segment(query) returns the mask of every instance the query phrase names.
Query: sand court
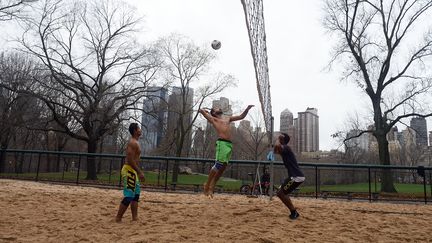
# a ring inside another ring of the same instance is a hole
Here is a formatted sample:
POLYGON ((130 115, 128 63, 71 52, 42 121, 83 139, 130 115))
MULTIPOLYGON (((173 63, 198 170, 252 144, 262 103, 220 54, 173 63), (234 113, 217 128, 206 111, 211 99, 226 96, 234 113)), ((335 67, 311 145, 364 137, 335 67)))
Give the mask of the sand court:
POLYGON ((0 242, 432 242, 432 205, 417 205, 339 201, 298 198, 293 199, 294 204, 298 206, 301 217, 295 221, 288 219, 288 211, 279 200, 269 200, 262 198, 250 198, 239 195, 216 194, 213 200, 199 194, 164 193, 143 191, 139 206, 139 220, 132 223, 130 209, 126 212, 122 223, 115 223, 114 219, 122 196, 121 190, 103 189, 88 187, 70 186, 11 180, 0 180, 0 242))

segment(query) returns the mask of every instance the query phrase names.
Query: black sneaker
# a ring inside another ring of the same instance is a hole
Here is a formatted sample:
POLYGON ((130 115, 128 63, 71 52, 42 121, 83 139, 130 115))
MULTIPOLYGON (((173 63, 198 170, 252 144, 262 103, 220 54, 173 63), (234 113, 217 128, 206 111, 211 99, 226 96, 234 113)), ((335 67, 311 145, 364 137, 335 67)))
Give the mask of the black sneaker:
POLYGON ((294 220, 298 218, 300 216, 298 212, 295 210, 296 211, 292 211, 289 217, 290 219, 294 220))

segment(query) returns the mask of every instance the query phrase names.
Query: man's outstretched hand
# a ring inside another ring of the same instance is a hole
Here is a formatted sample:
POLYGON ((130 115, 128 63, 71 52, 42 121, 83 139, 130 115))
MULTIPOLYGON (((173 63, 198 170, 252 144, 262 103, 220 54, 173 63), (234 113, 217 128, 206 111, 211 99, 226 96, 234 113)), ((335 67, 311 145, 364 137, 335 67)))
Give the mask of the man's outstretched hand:
POLYGON ((274 161, 274 152, 273 151, 269 151, 267 155, 267 160, 272 161, 274 161))

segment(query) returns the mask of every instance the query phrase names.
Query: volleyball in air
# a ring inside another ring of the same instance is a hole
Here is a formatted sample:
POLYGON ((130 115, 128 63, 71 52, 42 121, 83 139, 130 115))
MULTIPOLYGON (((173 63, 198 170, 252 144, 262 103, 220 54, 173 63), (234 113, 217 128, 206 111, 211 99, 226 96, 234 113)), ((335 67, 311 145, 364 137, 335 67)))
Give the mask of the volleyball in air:
POLYGON ((216 50, 220 49, 221 45, 221 42, 218 40, 213 40, 211 44, 211 47, 215 50, 216 50))

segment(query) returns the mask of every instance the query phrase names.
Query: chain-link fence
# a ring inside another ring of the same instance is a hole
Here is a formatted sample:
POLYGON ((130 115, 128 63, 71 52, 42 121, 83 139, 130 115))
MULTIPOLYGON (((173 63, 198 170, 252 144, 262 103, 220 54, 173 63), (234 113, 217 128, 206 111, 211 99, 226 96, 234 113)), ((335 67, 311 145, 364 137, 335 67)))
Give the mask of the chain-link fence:
MULTIPOLYGON (((432 202, 432 168, 424 167, 361 165, 310 163, 299 163, 305 175, 306 180, 295 193, 295 195, 327 199, 334 198, 349 200, 390 201, 421 202, 428 203, 432 202)), ((0 178, 26 179, 30 180, 80 184, 88 184, 100 186, 121 187, 120 172, 125 159, 124 155, 39 151, 11 150, 0 150, 0 156, 2 165, 0 178), (87 163, 90 157, 95 164, 97 180, 89 180, 87 174, 87 163)), ((145 173, 145 181, 142 185, 148 189, 168 191, 202 191, 202 185, 206 182, 208 172, 215 161, 207 159, 166 157, 142 157, 140 163, 145 173), (177 177, 172 173, 178 171, 177 177), (178 170, 173 169, 178 165, 178 170)), ((269 189, 258 187, 269 185, 263 183, 263 175, 270 165, 269 161, 231 161, 216 187, 217 192, 250 194, 259 193, 268 193, 269 189)), ((275 186, 273 190, 277 188, 287 176, 287 171, 281 162, 275 161, 273 177, 275 186)))

